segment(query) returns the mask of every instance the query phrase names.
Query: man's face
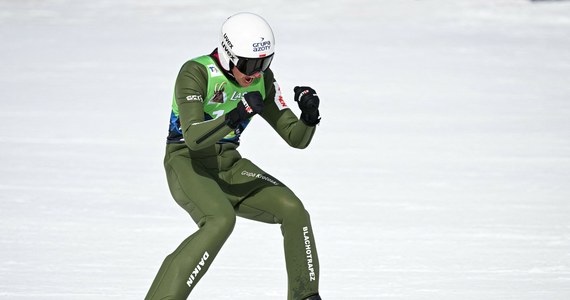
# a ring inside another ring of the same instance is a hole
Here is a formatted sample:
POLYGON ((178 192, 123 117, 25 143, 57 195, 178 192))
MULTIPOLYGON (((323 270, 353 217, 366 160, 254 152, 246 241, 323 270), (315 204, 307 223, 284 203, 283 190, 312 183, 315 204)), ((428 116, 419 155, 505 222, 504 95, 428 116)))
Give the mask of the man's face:
POLYGON ((261 72, 257 72, 251 75, 246 75, 242 73, 234 66, 232 70, 232 72, 236 80, 241 87, 246 87, 252 84, 255 79, 257 78, 261 78, 261 72))

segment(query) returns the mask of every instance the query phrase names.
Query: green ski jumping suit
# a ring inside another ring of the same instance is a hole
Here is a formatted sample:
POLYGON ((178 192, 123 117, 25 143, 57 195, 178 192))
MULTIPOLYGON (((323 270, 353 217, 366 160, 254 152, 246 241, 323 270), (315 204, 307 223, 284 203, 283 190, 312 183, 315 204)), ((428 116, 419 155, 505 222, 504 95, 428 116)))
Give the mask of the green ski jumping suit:
POLYGON ((189 213, 200 229, 183 241, 174 252, 166 257, 145 299, 150 300, 177 300, 186 299, 199 280, 204 275, 233 229, 237 216, 272 224, 281 224, 284 244, 288 282, 288 300, 299 300, 318 293, 319 265, 309 215, 301 202, 293 192, 278 180, 265 172, 247 159, 241 157, 238 151, 239 137, 249 121, 243 122, 234 130, 225 123, 224 115, 235 108, 246 92, 259 91, 264 98, 264 107, 261 115, 290 146, 297 148, 308 147, 316 127, 304 125, 286 105, 271 70, 267 70, 248 87, 240 87, 218 64, 216 50, 212 54, 191 60, 183 65, 176 80, 169 133, 164 164, 171 193, 176 202, 189 213))

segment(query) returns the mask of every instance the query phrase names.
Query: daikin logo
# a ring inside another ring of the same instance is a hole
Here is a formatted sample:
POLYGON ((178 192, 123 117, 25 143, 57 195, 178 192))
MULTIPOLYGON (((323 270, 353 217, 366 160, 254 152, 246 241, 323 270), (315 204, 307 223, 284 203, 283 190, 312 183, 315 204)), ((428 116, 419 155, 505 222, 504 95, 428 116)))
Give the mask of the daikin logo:
POLYGON ((201 259, 198 264, 193 271, 189 277, 187 284, 190 288, 191 287, 194 281, 204 266, 209 257, 209 255, 207 251, 205 251, 201 259))

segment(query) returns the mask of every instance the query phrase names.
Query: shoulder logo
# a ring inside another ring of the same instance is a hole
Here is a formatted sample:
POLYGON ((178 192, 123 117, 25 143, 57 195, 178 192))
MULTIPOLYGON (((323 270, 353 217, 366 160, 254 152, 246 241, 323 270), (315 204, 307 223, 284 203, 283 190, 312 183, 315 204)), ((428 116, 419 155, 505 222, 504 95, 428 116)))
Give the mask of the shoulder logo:
POLYGON ((186 97, 186 100, 189 101, 194 102, 192 101, 203 102, 203 99, 201 95, 190 95, 186 97))
POLYGON ((277 82, 274 82, 275 90, 275 98, 274 100, 279 110, 282 110, 288 108, 288 107, 283 98, 282 95, 280 88, 277 82))
POLYGON ((223 75, 217 67, 217 66, 213 64, 209 64, 208 66, 207 64, 207 68, 210 74, 210 77, 216 77, 221 76, 223 75))

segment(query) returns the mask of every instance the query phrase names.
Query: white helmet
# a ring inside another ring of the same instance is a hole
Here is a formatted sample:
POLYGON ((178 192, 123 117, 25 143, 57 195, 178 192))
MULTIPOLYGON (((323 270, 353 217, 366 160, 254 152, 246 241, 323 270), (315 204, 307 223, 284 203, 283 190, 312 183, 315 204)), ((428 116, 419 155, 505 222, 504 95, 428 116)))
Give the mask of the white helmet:
POLYGON ((225 21, 221 28, 220 43, 218 50, 219 59, 222 66, 225 70, 230 71, 234 65, 243 73, 247 75, 251 75, 257 72, 264 71, 268 68, 273 57, 275 44, 273 33, 271 28, 267 22, 260 16, 252 13, 242 12, 231 16, 225 21))

